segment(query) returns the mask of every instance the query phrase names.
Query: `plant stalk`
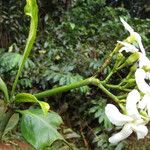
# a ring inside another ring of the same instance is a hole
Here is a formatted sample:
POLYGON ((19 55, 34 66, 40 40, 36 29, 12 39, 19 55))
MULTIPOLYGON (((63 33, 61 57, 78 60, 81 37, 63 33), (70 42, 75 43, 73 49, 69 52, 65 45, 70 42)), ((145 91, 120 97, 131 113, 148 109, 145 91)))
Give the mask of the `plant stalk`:
POLYGON ((106 94, 114 101, 117 103, 119 102, 118 98, 110 92, 104 87, 99 79, 92 77, 89 78, 81 81, 80 81, 67 85, 61 87, 53 88, 53 89, 42 92, 35 94, 33 95, 38 99, 54 95, 60 93, 68 91, 72 89, 78 88, 84 86, 91 84, 97 86, 106 94))
POLYGON ((106 89, 100 82, 98 85, 98 86, 102 91, 114 101, 117 103, 119 103, 119 101, 117 97, 106 89))
POLYGON ((54 88, 50 90, 44 91, 33 95, 35 96, 35 97, 39 99, 40 98, 42 98, 54 95, 58 93, 60 93, 68 91, 72 89, 78 88, 83 86, 91 84, 96 85, 98 85, 100 81, 98 79, 91 77, 92 78, 88 78, 84 80, 80 81, 67 85, 59 87, 54 88))
MULTIPOLYGON (((23 57, 20 62, 19 68, 14 82, 13 85, 11 93, 11 97, 15 96, 14 95, 14 94, 17 84, 19 77, 20 76, 23 69, 25 63, 29 55, 31 50, 36 37, 37 28, 38 20, 38 7, 37 5, 35 0, 33 3, 35 2, 34 7, 32 7, 32 4, 30 7, 30 3, 27 9, 30 9, 30 11, 25 14, 28 15, 31 17, 30 24, 30 28, 29 33, 26 44, 24 52, 23 57)), ((28 5, 24 6, 27 7, 27 6, 28 5)))
POLYGON ((95 74, 94 77, 96 77, 107 67, 111 60, 111 59, 115 53, 117 53, 122 46, 118 43, 117 43, 116 47, 114 49, 105 60, 103 64, 98 70, 95 74))

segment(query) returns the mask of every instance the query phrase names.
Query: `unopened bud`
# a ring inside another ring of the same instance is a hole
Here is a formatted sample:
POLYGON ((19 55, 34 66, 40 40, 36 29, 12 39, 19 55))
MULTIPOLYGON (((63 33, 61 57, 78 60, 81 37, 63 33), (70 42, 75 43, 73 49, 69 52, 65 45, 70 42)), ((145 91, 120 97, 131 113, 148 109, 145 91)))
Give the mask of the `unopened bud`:
POLYGON ((127 58, 127 60, 125 62, 126 65, 128 65, 132 64, 138 60, 139 58, 139 54, 140 53, 136 52, 132 54, 127 58))
POLYGON ((150 71, 150 67, 149 66, 145 66, 141 68, 147 72, 149 72, 150 71))
POLYGON ((137 41, 136 37, 134 35, 130 35, 125 41, 129 43, 133 43, 137 41))
POLYGON ((117 58, 117 60, 119 60, 123 58, 125 58, 122 53, 118 53, 117 58))
POLYGON ((134 64, 130 69, 130 72, 135 72, 137 68, 137 65, 134 64))

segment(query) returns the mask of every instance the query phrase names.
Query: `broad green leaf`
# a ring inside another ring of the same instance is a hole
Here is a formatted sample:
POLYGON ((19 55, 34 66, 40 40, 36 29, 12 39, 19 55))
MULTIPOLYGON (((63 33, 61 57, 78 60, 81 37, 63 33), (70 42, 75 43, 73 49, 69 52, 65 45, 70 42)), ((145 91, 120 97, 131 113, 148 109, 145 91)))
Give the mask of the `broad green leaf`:
POLYGON ((23 57, 20 62, 20 63, 17 75, 16 76, 12 89, 11 96, 13 96, 15 91, 18 80, 20 75, 22 71, 26 61, 29 55, 31 50, 36 37, 37 26, 38 22, 38 8, 36 0, 26 0, 26 5, 24 11, 25 9, 25 14, 29 16, 30 16, 31 19, 30 24, 30 29, 28 37, 25 48, 24 52, 23 57))
POLYGON ((31 110, 27 110, 21 111, 22 110, 17 111, 20 112, 23 116, 22 115, 21 126, 21 131, 24 138, 32 145, 37 149, 40 150, 44 149, 46 146, 50 146, 51 145, 57 140, 61 140, 65 141, 61 134, 57 131, 58 128, 63 122, 60 116, 56 113, 51 111, 52 112, 48 112, 45 116, 42 111, 42 110, 33 109, 31 110))
POLYGON ((19 114, 18 113, 14 113, 10 118, 5 128, 3 133, 2 138, 10 131, 18 124, 19 120, 19 114))
POLYGON ((15 98, 15 102, 21 103, 24 102, 28 102, 39 103, 39 104, 41 107, 44 113, 47 113, 50 107, 48 103, 41 101, 38 100, 34 95, 27 93, 21 93, 17 94, 15 98))
POLYGON ((7 102, 9 101, 9 99, 8 90, 6 85, 4 81, 0 78, 0 90, 3 92, 7 102))

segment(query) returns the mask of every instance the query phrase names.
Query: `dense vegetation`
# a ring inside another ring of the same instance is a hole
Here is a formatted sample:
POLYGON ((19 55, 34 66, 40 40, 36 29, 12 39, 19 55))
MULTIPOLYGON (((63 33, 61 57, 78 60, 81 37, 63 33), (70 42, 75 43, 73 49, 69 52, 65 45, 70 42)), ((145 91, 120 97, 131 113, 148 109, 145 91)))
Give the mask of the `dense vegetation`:
MULTIPOLYGON (((150 32, 149 28, 150 22, 149 13, 150 5, 148 1, 144 0, 139 2, 122 0, 118 1, 104 0, 59 0, 61 1, 54 0, 50 1, 46 0, 38 0, 39 13, 39 17, 37 37, 33 49, 29 58, 25 64, 25 68, 19 79, 17 87, 18 91, 16 92, 26 92, 35 93, 55 87, 66 85, 79 81, 91 76, 95 75, 98 69, 104 62, 104 60, 107 56, 114 48, 117 40, 122 40, 127 37, 127 32, 125 32, 120 22, 120 17, 122 17, 130 23, 142 37, 144 45, 149 57, 150 55, 150 51, 147 50, 150 48, 150 32)), ((112 124, 109 122, 104 113, 104 109, 109 98, 94 86, 85 86, 63 93, 42 99, 50 104, 52 110, 56 111, 63 119, 64 125, 61 129, 62 135, 77 149, 92 149, 96 150, 103 149, 114 149, 119 150, 123 148, 125 142, 115 146, 108 143, 109 134, 113 131, 112 124)), ((29 29, 29 18, 27 19, 24 14, 23 9, 25 5, 25 1, 7 0, 2 0, 1 3, 2 13, 0 17, 1 28, 0 43, 0 70, 1 78, 6 82, 10 90, 19 66, 29 29)), ((12 132, 6 134, 4 139, 12 139, 18 137, 20 132, 19 128, 15 128, 12 132), (12 133, 15 133, 16 137, 12 133)), ((109 73, 113 64, 110 64, 110 66, 105 68, 103 72, 97 75, 99 79, 103 79, 104 76, 109 73)), ((57 142, 49 149, 54 150, 66 148, 63 143, 57 142)), ((21 108, 37 107, 34 105, 26 104, 22 104, 21 108)), ((123 71, 121 75, 125 74, 123 71)))

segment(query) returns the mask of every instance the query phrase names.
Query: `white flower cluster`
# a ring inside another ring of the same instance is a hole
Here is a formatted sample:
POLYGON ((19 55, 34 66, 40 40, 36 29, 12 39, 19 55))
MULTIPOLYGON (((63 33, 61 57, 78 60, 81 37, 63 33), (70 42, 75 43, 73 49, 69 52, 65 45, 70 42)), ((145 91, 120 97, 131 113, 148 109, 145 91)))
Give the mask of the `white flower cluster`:
POLYGON ((120 112, 116 106, 112 104, 108 104, 105 108, 105 113, 112 124, 122 128, 122 130, 109 138, 109 142, 115 144, 125 139, 129 136, 134 132, 137 134, 137 138, 140 139, 144 138, 147 135, 148 131, 146 125, 150 119, 150 86, 148 82, 149 80, 150 82, 150 72, 144 70, 147 70, 143 68, 150 68, 150 61, 146 56, 145 50, 142 44, 141 38, 140 35, 131 28, 130 25, 121 18, 121 22, 122 22, 126 30, 130 31, 130 35, 127 40, 131 41, 131 37, 134 42, 126 42, 119 41, 117 42, 121 44, 124 46, 120 49, 119 53, 120 52, 124 51, 133 53, 138 52, 139 54, 138 66, 136 71, 135 72, 135 78, 138 89, 133 89, 128 95, 126 100, 126 104, 125 108, 126 112, 125 114, 120 113, 120 112))

